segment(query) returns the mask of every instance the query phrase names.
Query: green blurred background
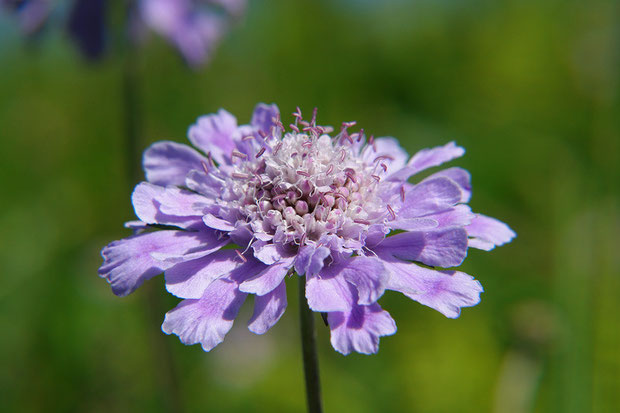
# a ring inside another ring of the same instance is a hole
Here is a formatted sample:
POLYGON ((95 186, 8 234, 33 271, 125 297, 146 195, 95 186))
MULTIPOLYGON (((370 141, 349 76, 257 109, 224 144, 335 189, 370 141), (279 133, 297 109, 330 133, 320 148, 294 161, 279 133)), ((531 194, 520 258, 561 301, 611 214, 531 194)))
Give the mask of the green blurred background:
MULTIPOLYGON (((210 66, 191 73, 165 41, 155 36, 139 51, 136 88, 141 102, 140 150, 161 138, 185 142, 187 128, 200 115, 225 108, 247 123, 256 102, 277 102, 287 121, 297 105, 307 112, 317 105, 320 123, 336 125, 351 119, 376 136, 395 135, 409 152, 455 140, 467 149, 466 156, 455 163, 472 171, 474 188, 473 209, 506 221, 519 235, 514 242, 489 253, 472 250, 462 269, 478 278, 485 288, 481 303, 453 321, 396 293, 387 293, 380 301, 398 323, 398 334, 382 339, 379 354, 341 356, 330 347, 328 330, 319 322, 319 355, 326 412, 620 412, 620 209, 619 205, 620 121, 620 5, 617 1, 465 0, 321 0, 251 0, 247 15, 223 42, 210 66)), ((225 342, 208 354, 158 330, 164 313, 179 300, 165 294, 161 276, 127 298, 116 298, 98 274, 101 247, 130 233, 121 224, 132 216, 124 126, 121 55, 114 50, 101 64, 88 64, 81 60, 59 27, 26 46, 7 17, 0 20, 0 264, 0 410, 10 412, 166 412, 173 408, 193 412, 301 411, 305 408, 295 285, 289 285, 289 309, 281 321, 264 336, 254 336, 244 327, 250 311, 247 304, 225 342)))

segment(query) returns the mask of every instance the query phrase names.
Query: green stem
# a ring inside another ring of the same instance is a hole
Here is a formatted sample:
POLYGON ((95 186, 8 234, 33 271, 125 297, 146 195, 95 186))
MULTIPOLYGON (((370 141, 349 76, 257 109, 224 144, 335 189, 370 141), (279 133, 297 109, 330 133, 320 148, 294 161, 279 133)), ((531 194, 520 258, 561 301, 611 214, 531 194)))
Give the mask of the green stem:
POLYGON ((309 307, 305 295, 305 276, 299 276, 299 295, 300 317, 301 338, 306 390, 308 413, 322 413, 322 408, 318 362, 316 344, 316 332, 314 326, 314 314, 309 307))

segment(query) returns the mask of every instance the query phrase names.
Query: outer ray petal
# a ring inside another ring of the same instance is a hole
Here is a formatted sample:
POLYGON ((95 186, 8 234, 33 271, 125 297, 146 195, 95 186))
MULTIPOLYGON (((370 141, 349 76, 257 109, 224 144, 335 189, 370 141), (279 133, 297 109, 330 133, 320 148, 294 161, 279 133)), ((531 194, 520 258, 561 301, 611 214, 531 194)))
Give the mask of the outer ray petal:
POLYGON ((372 354, 378 352, 379 340, 380 336, 393 335, 396 331, 396 326, 394 321, 387 311, 381 309, 378 304, 372 304, 367 306, 359 305, 353 306, 349 311, 339 312, 330 312, 328 315, 328 320, 331 331, 331 345, 339 352, 346 355, 354 351, 364 354, 372 354))
POLYGON ((189 345, 200 343, 205 351, 209 351, 223 341, 224 337, 231 328, 240 308, 247 295, 239 291, 235 282, 224 279, 220 279, 213 282, 207 289, 201 299, 194 299, 184 300, 176 307, 166 314, 161 330, 167 334, 176 334, 184 344, 189 345))
POLYGON ((286 287, 285 283, 283 280, 277 287, 270 292, 262 296, 256 296, 255 301, 254 312, 248 324, 249 330, 257 334, 263 334, 276 324, 283 314, 287 306, 286 287))

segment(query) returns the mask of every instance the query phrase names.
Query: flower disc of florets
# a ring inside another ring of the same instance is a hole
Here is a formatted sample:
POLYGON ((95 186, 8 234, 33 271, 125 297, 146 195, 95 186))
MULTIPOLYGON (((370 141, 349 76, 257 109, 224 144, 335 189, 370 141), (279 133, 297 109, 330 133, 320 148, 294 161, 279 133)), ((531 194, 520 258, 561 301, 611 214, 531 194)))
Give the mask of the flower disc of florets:
MULTIPOLYGON (((332 138, 324 132, 330 129, 319 126, 308 126, 301 132, 296 125, 292 124, 293 131, 282 136, 277 132, 263 138, 262 146, 253 157, 237 151, 232 154, 232 166, 227 179, 227 206, 241 211, 241 219, 249 223, 255 237, 264 241, 271 240, 275 243, 301 246, 310 242, 318 243, 324 235, 334 235, 341 238, 347 247, 355 249, 361 248, 367 228, 373 224, 382 224, 389 212, 377 196, 377 187, 384 171, 381 166, 381 158, 368 162, 360 157, 360 152, 365 147, 363 134, 348 135, 346 128, 351 124, 345 124, 341 133, 332 138)), ((249 134, 248 140, 257 139, 249 134)))

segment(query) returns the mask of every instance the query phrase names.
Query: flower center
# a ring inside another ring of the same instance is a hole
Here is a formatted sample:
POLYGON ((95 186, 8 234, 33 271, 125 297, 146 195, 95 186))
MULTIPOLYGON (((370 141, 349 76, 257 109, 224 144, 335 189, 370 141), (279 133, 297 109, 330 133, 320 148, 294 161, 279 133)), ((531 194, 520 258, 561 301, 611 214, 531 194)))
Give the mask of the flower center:
POLYGON ((303 245, 309 241, 318 242, 325 235, 333 234, 351 243, 351 249, 363 244, 364 235, 371 224, 381 222, 386 218, 386 208, 376 194, 377 186, 381 179, 379 175, 384 171, 381 167, 380 160, 365 161, 361 155, 364 145, 362 133, 349 136, 343 126, 343 132, 333 138, 324 133, 327 128, 317 127, 307 127, 302 133, 294 123, 291 127, 294 131, 281 137, 272 135, 266 136, 264 140, 249 136, 241 140, 260 149, 243 153, 235 150, 232 155, 232 168, 229 172, 229 201, 250 225, 256 238, 284 244, 303 245), (245 153, 256 153, 252 157, 245 153))

